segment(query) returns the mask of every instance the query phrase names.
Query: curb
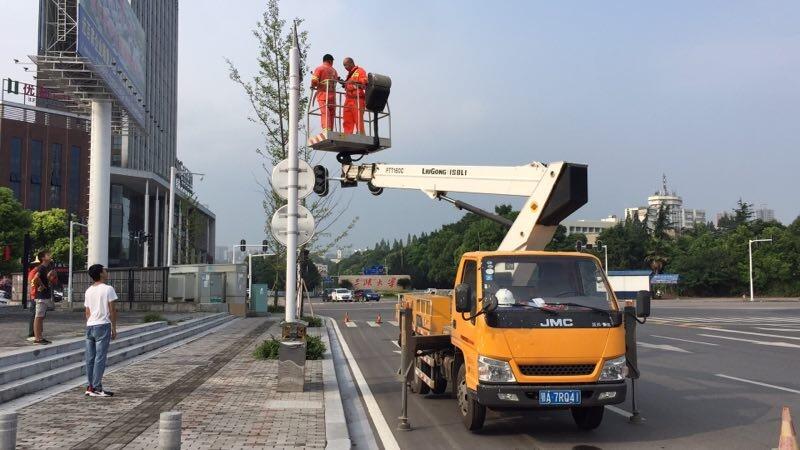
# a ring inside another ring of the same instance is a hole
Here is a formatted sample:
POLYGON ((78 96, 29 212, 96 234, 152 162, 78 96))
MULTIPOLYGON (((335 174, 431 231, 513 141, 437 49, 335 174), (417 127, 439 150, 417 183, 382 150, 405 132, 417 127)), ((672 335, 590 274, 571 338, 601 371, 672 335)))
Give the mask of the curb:
POLYGON ((352 445, 344 411, 342 400, 339 388, 339 381, 337 377, 333 362, 333 358, 331 350, 329 321, 333 319, 322 317, 325 324, 325 333, 321 333, 321 337, 326 346, 326 349, 322 363, 324 394, 325 431, 326 437, 326 449, 350 449, 352 445))

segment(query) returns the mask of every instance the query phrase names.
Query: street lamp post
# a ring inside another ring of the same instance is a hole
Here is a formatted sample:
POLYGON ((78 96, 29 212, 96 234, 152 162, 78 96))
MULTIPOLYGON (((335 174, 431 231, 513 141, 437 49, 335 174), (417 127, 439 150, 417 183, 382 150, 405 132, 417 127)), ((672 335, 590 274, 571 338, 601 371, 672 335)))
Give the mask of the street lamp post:
POLYGON ((603 244, 602 247, 604 251, 604 267, 606 276, 608 276, 608 250, 607 245, 603 244))
POLYGON ((74 230, 74 226, 81 226, 88 229, 87 225, 77 222, 71 220, 69 230, 69 247, 68 270, 68 289, 67 287, 68 294, 67 301, 68 299, 68 304, 71 310, 72 304, 72 295, 73 291, 72 286, 73 262, 73 252, 74 230))
POLYGON ((748 243, 749 251, 749 271, 750 293, 750 301, 753 302, 754 300, 754 294, 753 271, 752 246, 753 243, 762 242, 772 242, 772 237, 767 239, 753 239, 749 240, 749 245, 748 243))
POLYGON ((167 267, 172 266, 173 239, 174 213, 175 187, 178 176, 189 175, 198 175, 202 177, 206 174, 200 173, 194 173, 187 170, 178 171, 178 169, 174 166, 170 166, 170 173, 169 195, 168 216, 167 247, 167 259, 166 263, 167 267))

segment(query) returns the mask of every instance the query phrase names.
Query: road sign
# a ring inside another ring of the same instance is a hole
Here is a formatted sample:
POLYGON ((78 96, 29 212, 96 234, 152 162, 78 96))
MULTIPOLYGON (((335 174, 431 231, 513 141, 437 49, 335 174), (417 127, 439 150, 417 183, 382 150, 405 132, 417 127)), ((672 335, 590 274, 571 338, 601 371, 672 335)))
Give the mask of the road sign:
MULTIPOLYGON (((284 199, 288 199, 288 181, 289 177, 288 168, 289 164, 288 159, 284 159, 275 166, 272 172, 271 183, 275 193, 284 199)), ((298 160, 298 198, 304 198, 311 194, 314 187, 315 181, 314 173, 312 168, 306 161, 298 160)))
MULTIPOLYGON (((310 241, 314 234, 315 226, 315 221, 310 211, 302 205, 298 205, 298 232, 297 245, 301 246, 310 241)), ((276 240, 286 247, 287 243, 288 205, 284 205, 275 212, 271 220, 271 231, 276 240)))

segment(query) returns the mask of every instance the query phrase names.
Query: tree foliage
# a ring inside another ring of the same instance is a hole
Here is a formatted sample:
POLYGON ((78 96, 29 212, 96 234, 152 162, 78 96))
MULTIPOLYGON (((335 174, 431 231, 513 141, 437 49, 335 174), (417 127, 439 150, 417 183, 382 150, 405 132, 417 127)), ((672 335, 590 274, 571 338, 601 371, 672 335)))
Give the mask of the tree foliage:
POLYGON ((12 190, 4 187, 0 187, 0 275, 21 269, 20 263, 23 252, 24 235, 30 227, 31 221, 31 213, 23 208, 21 204, 15 198, 12 190), (11 251, 11 258, 7 261, 2 257, 5 246, 9 246, 11 251))
MULTIPOLYGON (((252 32, 258 43, 257 72, 251 79, 247 79, 230 59, 226 59, 230 79, 242 88, 251 105, 252 113, 249 119, 263 128, 264 146, 255 150, 263 157, 263 169, 268 178, 273 166, 287 157, 289 136, 289 104, 288 100, 289 70, 289 54, 292 42, 293 28, 280 15, 279 0, 268 0, 266 10, 252 32)), ((343 231, 333 236, 327 230, 340 219, 347 207, 346 202, 341 201, 341 190, 333 190, 327 197, 304 200, 304 205, 311 211, 317 225, 315 237, 323 236, 329 238, 324 245, 316 240, 307 245, 317 254, 323 254, 341 241, 353 227, 358 217, 353 218, 343 231)), ((275 193, 270 182, 258 181, 264 195, 263 206, 265 213, 265 229, 270 250, 278 254, 285 254, 285 248, 274 239, 269 229, 269 223, 275 211, 287 202, 275 193)), ((301 56, 301 73, 309 73, 307 63, 309 32, 301 30, 303 19, 295 18, 292 22, 298 29, 298 46, 301 56)), ((300 158, 313 165, 316 156, 314 151, 305 145, 303 119, 300 123, 300 158)), ((301 94, 300 104, 301 116, 309 100, 307 94, 301 94)), ((301 92, 305 92, 305 87, 301 86, 301 92)))
MULTIPOLYGON (((466 214, 462 219, 429 234, 424 233, 408 237, 405 242, 397 240, 391 243, 384 240, 376 244, 374 249, 357 252, 339 262, 330 273, 346 275, 361 274, 364 268, 378 264, 386 266, 389 274, 406 274, 411 276, 412 284, 414 288, 452 288, 458 263, 464 252, 496 249, 506 234, 506 228, 490 220, 471 214, 466 214)), ((502 205, 495 208, 496 213, 512 220, 517 216, 508 205, 502 205)))
MULTIPOLYGON (((741 201, 729 216, 733 219, 730 226, 717 228, 703 224, 678 233, 655 231, 658 227, 640 221, 636 215, 602 232, 598 238, 608 249, 609 269, 614 270, 647 270, 680 275, 679 291, 681 295, 700 296, 740 296, 749 290, 748 241, 755 238, 772 238, 774 242, 754 244, 753 254, 755 290, 762 295, 787 296, 800 296, 800 216, 789 227, 776 222, 752 221, 751 205, 741 201)), ((378 242, 373 249, 357 252, 333 267, 331 273, 360 274, 364 268, 377 264, 387 265, 390 274, 409 274, 414 288, 452 288, 458 262, 464 252, 496 249, 506 232, 505 228, 495 223, 468 213, 459 221, 442 227, 434 232, 411 236, 403 240, 378 242)), ((586 242, 583 234, 566 235, 566 228, 559 226, 546 250, 575 251, 575 241, 586 242)), ((509 206, 500 206, 495 211, 509 218, 516 216, 509 206)), ((666 217, 665 207, 652 220, 666 217)), ((602 249, 595 249, 595 254, 602 260, 602 249)))

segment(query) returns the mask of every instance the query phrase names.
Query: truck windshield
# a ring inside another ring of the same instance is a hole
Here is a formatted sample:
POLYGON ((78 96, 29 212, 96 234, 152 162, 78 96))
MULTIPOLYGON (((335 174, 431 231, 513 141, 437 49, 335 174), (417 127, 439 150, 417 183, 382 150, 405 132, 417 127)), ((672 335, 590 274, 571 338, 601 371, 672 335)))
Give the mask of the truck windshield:
POLYGON ((496 295, 501 309, 505 306, 528 306, 557 311, 604 310, 617 310, 601 268, 592 259, 559 255, 557 256, 524 256, 492 257, 483 259, 481 273, 483 288, 483 296, 496 295))

